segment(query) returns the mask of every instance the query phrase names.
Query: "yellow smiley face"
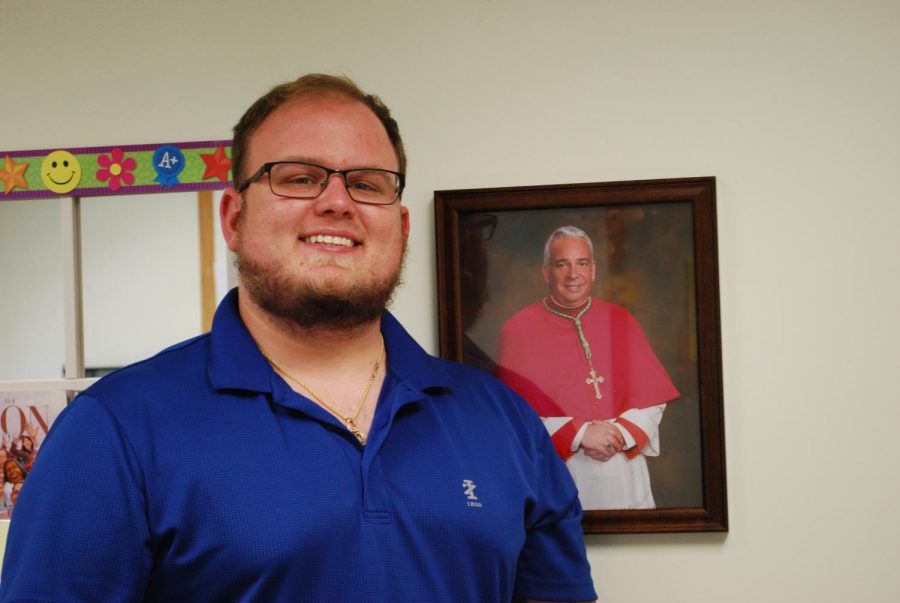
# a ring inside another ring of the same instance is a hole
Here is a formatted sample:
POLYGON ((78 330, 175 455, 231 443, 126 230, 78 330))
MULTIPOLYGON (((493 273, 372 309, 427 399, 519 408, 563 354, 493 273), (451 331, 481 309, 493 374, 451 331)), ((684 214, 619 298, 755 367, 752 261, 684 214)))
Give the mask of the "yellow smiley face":
POLYGON ((82 175, 80 163, 74 155, 67 151, 58 150, 50 153, 43 160, 40 173, 43 182, 50 191, 57 193, 66 193, 72 191, 78 184, 82 175))

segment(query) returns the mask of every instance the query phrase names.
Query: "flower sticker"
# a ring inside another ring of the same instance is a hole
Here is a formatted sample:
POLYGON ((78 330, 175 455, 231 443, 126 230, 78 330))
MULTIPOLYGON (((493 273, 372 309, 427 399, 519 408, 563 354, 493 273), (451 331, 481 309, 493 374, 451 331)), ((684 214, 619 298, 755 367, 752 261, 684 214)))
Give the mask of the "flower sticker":
POLYGON ((117 147, 112 150, 109 155, 103 154, 99 155, 97 159, 98 164, 101 168, 96 173, 96 178, 102 182, 108 180, 108 188, 114 192, 119 190, 123 184, 130 185, 134 183, 135 179, 131 171, 135 169, 136 165, 136 161, 130 157, 125 157, 122 149, 117 147))

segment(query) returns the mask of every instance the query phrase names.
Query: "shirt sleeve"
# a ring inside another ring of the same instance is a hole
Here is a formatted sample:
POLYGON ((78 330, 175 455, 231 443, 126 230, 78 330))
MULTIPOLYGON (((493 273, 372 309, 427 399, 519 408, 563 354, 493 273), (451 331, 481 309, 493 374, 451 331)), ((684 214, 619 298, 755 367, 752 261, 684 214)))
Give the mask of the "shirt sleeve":
POLYGON ((526 541, 518 561, 516 593, 528 599, 555 601, 592 601, 596 599, 589 565, 587 561, 581 524, 582 512, 574 482, 546 433, 538 433, 537 438, 539 443, 535 471, 538 494, 535 503, 526 516, 526 541))
POLYGON ((108 408, 90 396, 82 395, 63 411, 50 430, 14 508, 8 536, 0 585, 0 601, 31 601, 126 601, 143 600, 152 564, 143 475, 130 445, 108 408))

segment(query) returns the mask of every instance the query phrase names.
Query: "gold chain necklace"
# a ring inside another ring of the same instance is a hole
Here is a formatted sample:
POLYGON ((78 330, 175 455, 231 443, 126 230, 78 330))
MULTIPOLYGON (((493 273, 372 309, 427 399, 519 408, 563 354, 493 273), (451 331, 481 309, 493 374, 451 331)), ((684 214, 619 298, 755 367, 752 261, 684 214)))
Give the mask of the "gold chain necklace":
POLYGON ((365 445, 367 439, 356 422, 374 383, 385 352, 385 346, 383 337, 381 337, 381 346, 373 367, 371 375, 357 406, 356 410, 352 416, 346 416, 326 401, 306 384, 272 359, 260 349, 260 353, 280 373, 303 388, 316 402, 340 419, 346 424, 349 431, 358 439, 361 444, 365 445))
POLYGON ((592 298, 589 297, 587 302, 583 308, 574 316, 569 315, 558 311, 551 307, 548 302, 546 296, 542 300, 544 307, 550 312, 555 315, 568 320, 574 323, 581 347, 582 347, 589 370, 588 376, 585 383, 594 389, 594 398, 599 401, 603 397, 598 384, 605 382, 605 378, 597 374, 593 365, 591 352, 589 344, 583 331, 581 319, 584 314, 589 310, 592 304, 592 298))

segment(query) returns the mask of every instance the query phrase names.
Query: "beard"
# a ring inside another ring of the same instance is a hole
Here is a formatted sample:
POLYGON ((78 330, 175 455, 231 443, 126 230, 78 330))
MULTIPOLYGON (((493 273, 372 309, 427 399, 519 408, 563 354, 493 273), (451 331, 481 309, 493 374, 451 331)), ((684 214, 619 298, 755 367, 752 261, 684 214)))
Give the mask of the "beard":
MULTIPOLYGON (((396 268, 379 278, 375 277, 340 289, 326 284, 319 286, 302 281, 276 265, 266 265, 244 254, 237 253, 237 266, 241 280, 252 300, 261 308, 272 316, 302 330, 324 330, 340 332, 349 332, 377 320, 390 302, 394 291, 402 282, 401 277, 406 255, 405 247, 401 259, 396 268)), ((322 257, 313 259, 313 264, 350 268, 339 260, 322 257)))

